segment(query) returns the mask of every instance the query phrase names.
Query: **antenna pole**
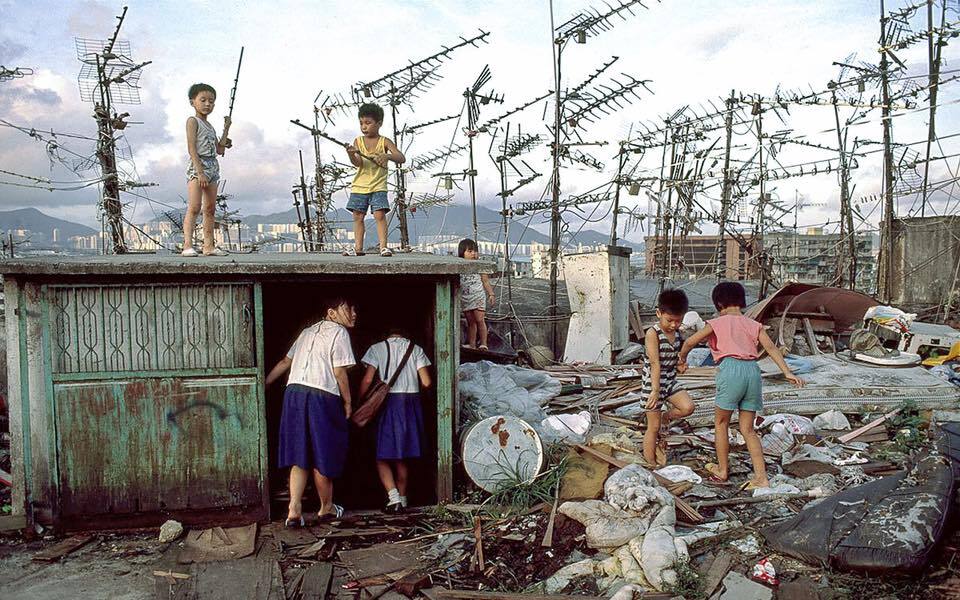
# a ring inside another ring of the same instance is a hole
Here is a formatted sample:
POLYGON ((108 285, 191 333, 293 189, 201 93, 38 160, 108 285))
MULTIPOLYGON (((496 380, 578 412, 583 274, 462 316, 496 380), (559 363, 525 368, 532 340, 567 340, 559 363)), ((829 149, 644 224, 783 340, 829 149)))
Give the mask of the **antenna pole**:
POLYGON ((617 232, 617 224, 619 208, 619 204, 622 185, 623 172, 626 160, 625 145, 626 142, 621 141, 618 156, 618 167, 614 200, 612 212, 612 221, 610 241, 610 246, 616 246, 618 241, 617 232))
POLYGON ((894 186, 892 142, 892 125, 890 116, 889 63, 886 50, 887 38, 886 26, 887 20, 884 4, 884 0, 880 0, 881 15, 880 20, 881 35, 880 40, 881 47, 880 74, 882 101, 883 157, 884 174, 883 179, 884 188, 883 197, 883 220, 878 289, 879 300, 888 304, 892 299, 893 265, 893 222, 895 210, 893 198, 894 186))
POLYGON ((300 171, 301 170, 299 187, 300 195, 303 200, 305 229, 304 233, 306 245, 306 250, 310 252, 314 251, 313 224, 311 220, 309 206, 309 195, 306 187, 302 150, 299 151, 300 171))

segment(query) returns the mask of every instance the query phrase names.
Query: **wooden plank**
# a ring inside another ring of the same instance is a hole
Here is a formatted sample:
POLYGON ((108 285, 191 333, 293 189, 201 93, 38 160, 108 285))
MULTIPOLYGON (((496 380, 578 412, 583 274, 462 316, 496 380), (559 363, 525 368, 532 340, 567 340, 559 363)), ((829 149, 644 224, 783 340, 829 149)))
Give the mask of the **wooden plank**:
POLYGON ((714 560, 707 571, 703 579, 703 585, 702 589, 703 597, 710 597, 730 570, 733 564, 733 555, 723 550, 714 560))
POLYGON ((460 324, 453 313, 452 285, 450 279, 436 282, 435 299, 435 351, 437 418, 437 502, 443 504, 453 500, 453 453, 454 407, 456 403, 456 363, 455 346, 460 324))
POLYGON ((816 355, 821 354, 816 338, 814 330, 809 318, 804 317, 802 320, 803 323, 806 340, 812 354, 816 355))
POLYGON ((899 413, 900 409, 898 408, 871 422, 851 432, 837 438, 840 443, 847 443, 854 440, 862 434, 867 432, 899 413))
POLYGON ((27 527, 26 515, 2 515, 0 518, 0 531, 14 531, 24 529, 27 527))
POLYGON ((304 599, 324 599, 328 592, 333 574, 333 565, 329 563, 316 563, 306 570, 301 581, 300 588, 300 597, 304 599))
POLYGON ((36 562, 53 562, 58 560, 90 542, 95 536, 91 534, 81 534, 69 537, 33 555, 32 560, 36 562))

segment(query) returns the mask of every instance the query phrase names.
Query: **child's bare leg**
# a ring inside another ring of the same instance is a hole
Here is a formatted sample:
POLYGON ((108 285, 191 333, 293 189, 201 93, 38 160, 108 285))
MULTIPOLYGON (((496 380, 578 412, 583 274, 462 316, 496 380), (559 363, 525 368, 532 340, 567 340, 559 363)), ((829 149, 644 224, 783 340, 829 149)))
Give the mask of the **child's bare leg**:
POLYGON ((479 335, 479 346, 487 346, 488 338, 488 332, 485 320, 485 311, 477 309, 479 310, 474 311, 479 335))
POLYGON ((651 465, 656 465, 656 451, 661 419, 661 412, 657 410, 646 412, 646 429, 644 433, 643 446, 643 455, 645 460, 651 465))
POLYGON ((387 492, 398 487, 394 479, 393 471, 389 462, 381 460, 377 460, 376 463, 377 471, 381 482, 384 488, 387 492))
POLYGON ((365 223, 364 225, 365 212, 352 211, 353 217, 353 224, 355 240, 355 249, 357 253, 363 252, 363 247, 365 232, 365 223))
POLYGON ((398 490, 401 496, 405 497, 407 494, 407 488, 409 471, 406 462, 400 459, 396 464, 397 475, 396 480, 398 490))
POLYGON ((741 410, 739 417, 739 429, 744 438, 751 457, 754 473, 752 480, 756 486, 765 487, 769 486, 769 481, 766 474, 762 445, 759 437, 754 430, 754 422, 756 414, 754 411, 747 411, 741 410))
POLYGON ((477 329, 478 329, 474 314, 476 310, 469 310, 464 312, 467 323, 467 346, 471 348, 476 348, 477 329))
POLYGON ((717 461, 719 470, 716 476, 721 480, 726 481, 729 475, 729 425, 731 417, 733 411, 717 408, 715 410, 715 447, 717 454, 717 461))
POLYGON ((667 400, 670 405, 670 407, 664 416, 664 424, 666 425, 673 420, 686 417, 692 414, 694 410, 694 403, 688 392, 681 390, 671 395, 667 400))
POLYGON ((184 231, 184 249, 192 248, 193 243, 193 235, 197 217, 200 212, 202 200, 202 190, 198 180, 194 178, 188 182, 188 191, 187 208, 184 217, 183 227, 184 231))
POLYGON ((203 219, 202 230, 203 228, 203 253, 211 253, 215 248, 214 228, 217 188, 215 184, 209 184, 203 191, 203 201, 202 205, 203 219))
POLYGON ((313 472, 314 484, 317 489, 321 504, 318 516, 334 512, 333 505, 333 480, 321 474, 318 470, 314 469, 313 472))
POLYGON ((379 246, 381 250, 388 246, 388 236, 386 214, 386 210, 381 209, 373 211, 377 231, 379 246))
POLYGON ((298 466, 292 466, 290 471, 289 480, 289 489, 290 499, 288 509, 288 519, 299 519, 302 515, 302 499, 308 477, 308 471, 298 466))

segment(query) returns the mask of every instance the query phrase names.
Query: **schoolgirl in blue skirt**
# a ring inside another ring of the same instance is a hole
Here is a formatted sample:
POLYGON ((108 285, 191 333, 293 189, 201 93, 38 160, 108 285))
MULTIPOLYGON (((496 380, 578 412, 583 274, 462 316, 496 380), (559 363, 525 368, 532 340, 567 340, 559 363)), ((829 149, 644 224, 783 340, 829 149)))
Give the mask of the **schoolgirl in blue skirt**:
POLYGON ((317 517, 322 521, 339 519, 343 514, 343 508, 333 503, 333 479, 341 475, 346 461, 348 438, 348 422, 351 412, 351 398, 347 370, 356 363, 348 330, 356 324, 356 309, 345 298, 337 297, 324 302, 324 320, 304 329, 286 355, 271 371, 265 380, 268 386, 290 369, 284 396, 279 435, 279 467, 290 467, 288 516, 285 525, 303 527, 302 498, 311 471, 322 504, 317 517))
POLYGON ((413 350, 391 389, 375 421, 377 432, 376 463, 379 477, 387 494, 386 512, 399 512, 407 506, 407 496, 409 469, 408 460, 420 457, 423 451, 424 429, 420 393, 421 386, 427 388, 432 384, 428 368, 431 364, 424 351, 410 340, 400 330, 392 330, 389 338, 370 347, 362 359, 366 369, 360 388, 360 397, 364 396, 378 374, 382 381, 387 382, 395 373, 408 349, 413 343, 413 350))

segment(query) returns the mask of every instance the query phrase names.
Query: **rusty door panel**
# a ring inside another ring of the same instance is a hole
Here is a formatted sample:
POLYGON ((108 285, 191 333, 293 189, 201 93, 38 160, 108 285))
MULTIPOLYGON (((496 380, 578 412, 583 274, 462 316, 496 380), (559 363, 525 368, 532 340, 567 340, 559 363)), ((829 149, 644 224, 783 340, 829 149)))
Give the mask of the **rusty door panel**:
POLYGON ((58 438, 59 481, 62 516, 132 513, 256 505, 261 502, 260 437, 265 434, 260 429, 256 376, 228 378, 147 378, 113 382, 101 381, 54 384, 58 438))

